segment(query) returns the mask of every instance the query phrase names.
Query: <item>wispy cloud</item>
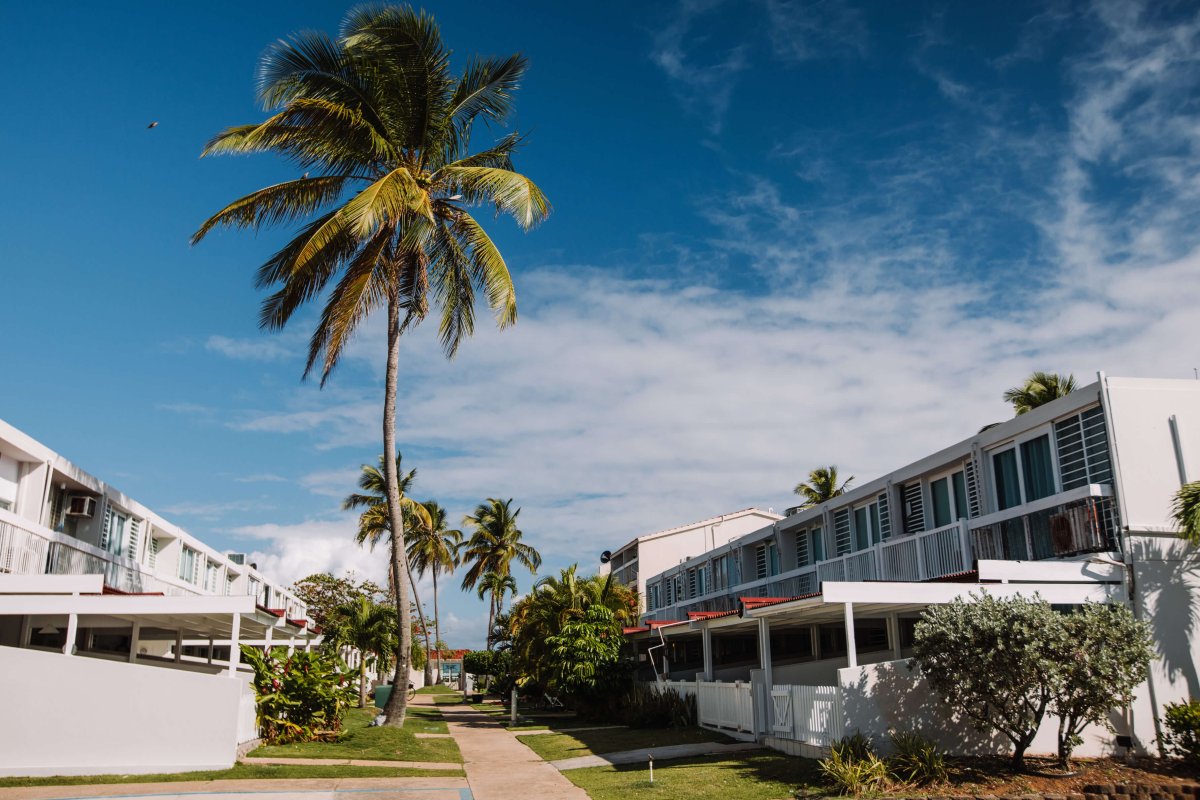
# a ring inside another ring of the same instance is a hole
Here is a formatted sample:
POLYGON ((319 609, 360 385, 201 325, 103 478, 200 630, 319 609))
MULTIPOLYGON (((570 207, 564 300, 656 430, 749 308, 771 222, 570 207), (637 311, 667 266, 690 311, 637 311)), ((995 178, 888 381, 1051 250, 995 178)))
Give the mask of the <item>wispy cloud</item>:
POLYGON ((714 56, 702 37, 690 36, 695 21, 719 5, 719 0, 683 0, 670 24, 661 30, 655 38, 651 58, 671 80, 679 99, 688 111, 706 119, 706 129, 713 135, 720 133, 730 103, 737 76, 748 66, 745 47, 740 45, 722 50, 714 56))
POLYGON ((240 339, 219 335, 211 335, 205 342, 205 349, 237 360, 264 361, 275 361, 298 358, 298 349, 289 341, 285 341, 278 337, 262 337, 250 339, 240 339))
POLYGON ((278 482, 287 482, 288 479, 273 473, 259 473, 255 474, 235 477, 234 480, 241 483, 278 482))
POLYGON ((774 54, 785 61, 799 62, 832 55, 864 56, 868 49, 868 33, 862 15, 845 0, 766 0, 767 17, 774 54))
POLYGON ((268 502, 240 500, 241 501, 186 502, 164 505, 161 510, 167 514, 209 520, 219 519, 231 513, 254 511, 269 511, 276 507, 268 502))

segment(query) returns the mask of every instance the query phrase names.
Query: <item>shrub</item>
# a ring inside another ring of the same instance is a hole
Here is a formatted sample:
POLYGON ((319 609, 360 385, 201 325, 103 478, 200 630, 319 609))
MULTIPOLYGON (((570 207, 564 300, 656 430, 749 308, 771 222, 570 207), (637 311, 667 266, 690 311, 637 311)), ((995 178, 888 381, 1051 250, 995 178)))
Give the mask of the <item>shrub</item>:
POLYGON ((673 689, 659 689, 653 686, 635 685, 612 710, 612 718, 632 728, 683 728, 697 725, 697 713, 696 700, 694 696, 680 694, 673 689))
POLYGON ((887 761, 891 774, 896 780, 906 783, 921 785, 944 781, 948 776, 944 755, 934 743, 917 733, 892 733, 890 738, 895 752, 887 761))
POLYGON ((1183 759, 1186 764, 1193 767, 1200 767, 1200 700, 1192 699, 1188 703, 1168 704, 1165 709, 1165 720, 1167 731, 1163 736, 1164 744, 1171 755, 1183 759))
POLYGON ((356 699, 357 693, 341 660, 327 653, 298 651, 290 654, 283 648, 277 648, 266 654, 253 647, 242 645, 242 658, 254 671, 257 722, 261 737, 269 744, 286 743, 335 738, 340 730, 343 711, 356 699))
POLYGON ((889 785, 889 773, 887 764, 871 751, 869 743, 859 735, 833 743, 830 757, 819 762, 819 768, 827 784, 839 794, 859 796, 867 792, 881 791, 889 785), (866 744, 865 755, 858 757, 857 753, 862 751, 860 746, 866 744))
POLYGON ((872 742, 859 731, 855 731, 854 733, 839 740, 834 741, 831 745, 831 752, 845 759, 859 761, 864 760, 876 754, 872 742))

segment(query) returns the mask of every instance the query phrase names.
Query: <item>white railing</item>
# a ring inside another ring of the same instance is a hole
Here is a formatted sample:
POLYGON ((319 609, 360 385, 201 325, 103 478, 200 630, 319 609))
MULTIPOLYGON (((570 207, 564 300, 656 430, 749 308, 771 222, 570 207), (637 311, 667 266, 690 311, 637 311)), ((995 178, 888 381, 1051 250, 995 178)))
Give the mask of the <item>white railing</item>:
POLYGON ((845 724, 840 688, 835 686, 777 685, 771 689, 771 733, 775 736, 824 747, 843 737, 845 724))
MULTIPOLYGON (((50 542, 21 526, 15 524, 0 516, 0 573, 29 574, 40 574, 45 572, 47 556, 50 542)), ((7 515, 14 519, 16 515, 7 515)))
POLYGON ((737 682, 731 683, 698 681, 696 685, 698 718, 702 726, 749 732, 754 732, 754 707, 750 683, 737 682))
POLYGON ((670 689, 674 691, 683 697, 693 696, 697 694, 697 683, 694 681, 668 681, 670 680, 654 684, 664 690, 670 689))
POLYGON ((927 577, 932 578, 939 577, 969 570, 972 564, 972 554, 969 542, 966 521, 963 520, 920 534, 920 542, 922 567, 927 577))
POLYGON ((880 545, 880 559, 885 580, 902 581, 920 581, 924 572, 921 561, 921 549, 918 539, 910 536, 886 541, 880 545))

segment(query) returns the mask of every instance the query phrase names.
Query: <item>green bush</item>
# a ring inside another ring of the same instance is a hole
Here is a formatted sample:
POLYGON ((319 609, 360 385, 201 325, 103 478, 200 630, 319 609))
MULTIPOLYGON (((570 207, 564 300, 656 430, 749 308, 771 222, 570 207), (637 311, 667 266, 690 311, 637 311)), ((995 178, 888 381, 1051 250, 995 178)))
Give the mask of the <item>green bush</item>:
POLYGON ((875 751, 872 742, 859 731, 855 731, 854 733, 839 740, 834 741, 831 745, 831 752, 843 759, 857 761, 865 760, 870 756, 875 756, 875 751))
POLYGON ((251 666, 254 672, 257 723, 261 737, 269 744, 277 744, 336 738, 341 728, 341 721, 344 710, 357 699, 354 683, 341 661, 329 653, 298 651, 290 654, 283 648, 277 648, 266 654, 254 647, 242 645, 242 660, 251 666))
POLYGON ((856 745, 838 747, 839 743, 835 743, 831 748, 831 756, 819 762, 819 768, 826 782, 832 790, 842 795, 860 796, 865 793, 881 791, 887 788, 890 783, 888 765, 872 752, 868 750, 862 758, 855 756, 856 745))
POLYGON ((680 694, 673 689, 660 690, 654 686, 636 685, 617 703, 611 707, 611 719, 633 728, 683 728, 695 726, 697 722, 696 700, 694 696, 680 694))
POLYGON ((895 752, 887 761, 892 776, 900 782, 921 785, 944 781, 948 776, 944 754, 939 750, 934 743, 917 733, 892 733, 890 738, 895 752))
POLYGON ((1165 720, 1168 731, 1163 736, 1165 746, 1169 753, 1184 760, 1189 766, 1200 767, 1200 700, 1192 699, 1187 703, 1167 704, 1165 711, 1165 720))

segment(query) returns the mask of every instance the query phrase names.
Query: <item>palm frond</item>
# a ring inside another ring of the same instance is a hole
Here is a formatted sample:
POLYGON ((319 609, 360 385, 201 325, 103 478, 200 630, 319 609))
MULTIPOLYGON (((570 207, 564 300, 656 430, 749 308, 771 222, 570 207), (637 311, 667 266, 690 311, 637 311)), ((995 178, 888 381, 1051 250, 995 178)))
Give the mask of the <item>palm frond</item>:
POLYGON ((447 165, 436 172, 434 178, 451 188, 450 193, 461 194, 468 204, 494 204, 498 211, 511 215, 522 228, 527 230, 537 225, 547 217, 550 211, 549 202, 540 189, 529 179, 518 172, 494 167, 447 165))
POLYGON ((260 189, 235 201, 204 222, 191 238, 191 244, 198 244, 216 225, 238 228, 256 228, 291 221, 315 212, 339 197, 344 188, 349 176, 326 176, 289 181, 260 189))

